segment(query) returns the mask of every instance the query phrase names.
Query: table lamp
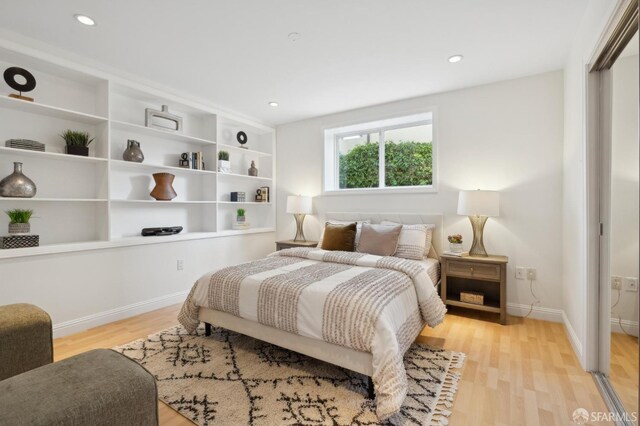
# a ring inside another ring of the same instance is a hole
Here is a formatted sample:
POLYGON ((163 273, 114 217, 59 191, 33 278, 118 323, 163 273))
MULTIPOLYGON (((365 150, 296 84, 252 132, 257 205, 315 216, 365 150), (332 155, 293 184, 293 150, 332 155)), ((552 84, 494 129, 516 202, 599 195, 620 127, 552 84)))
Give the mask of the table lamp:
POLYGON ((306 241, 303 230, 303 224, 306 214, 312 213, 312 197, 299 195, 295 196, 290 195, 287 199, 287 213, 294 214, 297 229, 294 241, 306 241))
POLYGON ((495 191, 473 190, 475 191, 460 191, 459 195, 457 213, 460 215, 467 215, 471 223, 473 231, 473 241, 472 246, 469 252, 469 256, 488 256, 483 243, 483 230, 488 217, 495 217, 499 216, 499 193, 495 191))

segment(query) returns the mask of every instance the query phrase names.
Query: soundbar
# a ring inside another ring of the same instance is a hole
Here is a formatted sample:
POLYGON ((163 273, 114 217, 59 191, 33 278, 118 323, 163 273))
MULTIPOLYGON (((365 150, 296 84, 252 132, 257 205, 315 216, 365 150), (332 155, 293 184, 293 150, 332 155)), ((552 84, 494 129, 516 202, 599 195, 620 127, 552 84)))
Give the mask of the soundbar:
POLYGON ((141 232, 141 236, 159 236, 174 235, 179 233, 183 230, 183 226, 174 226, 172 227, 167 227, 147 228, 143 228, 141 232))

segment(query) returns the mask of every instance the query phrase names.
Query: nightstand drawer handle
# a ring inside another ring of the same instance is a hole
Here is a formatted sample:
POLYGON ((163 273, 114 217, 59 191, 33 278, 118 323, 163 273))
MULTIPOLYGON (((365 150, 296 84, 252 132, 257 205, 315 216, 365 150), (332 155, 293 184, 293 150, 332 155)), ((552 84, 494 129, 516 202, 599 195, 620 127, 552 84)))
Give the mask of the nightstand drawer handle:
POLYGON ((473 266, 472 268, 471 266, 470 269, 471 274, 473 274, 474 270, 473 266))

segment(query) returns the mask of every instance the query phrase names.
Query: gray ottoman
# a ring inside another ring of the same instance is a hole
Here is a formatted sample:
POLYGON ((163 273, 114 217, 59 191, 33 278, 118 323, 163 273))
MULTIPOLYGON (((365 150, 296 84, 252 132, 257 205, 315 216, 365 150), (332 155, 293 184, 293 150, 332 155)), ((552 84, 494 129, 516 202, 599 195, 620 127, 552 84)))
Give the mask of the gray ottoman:
POLYGON ((51 364, 46 365, 13 377, 0 382, 0 425, 134 425, 141 426, 158 424, 158 413, 157 390, 154 377, 144 368, 120 353, 106 349, 97 349, 51 364))

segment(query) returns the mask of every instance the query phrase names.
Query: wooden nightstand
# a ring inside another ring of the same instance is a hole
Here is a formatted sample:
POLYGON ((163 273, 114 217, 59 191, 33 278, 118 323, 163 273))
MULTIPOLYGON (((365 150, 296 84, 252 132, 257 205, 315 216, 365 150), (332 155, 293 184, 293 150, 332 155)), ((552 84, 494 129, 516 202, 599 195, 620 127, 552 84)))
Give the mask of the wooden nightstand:
POLYGON ((459 257, 455 256, 441 255, 442 270, 441 275, 441 296, 444 303, 449 305, 484 311, 500 313, 500 324, 506 324, 506 311, 507 292, 506 267, 509 259, 505 256, 490 255, 486 257, 471 257, 467 255, 459 257), (484 304, 480 305, 460 301, 460 291, 470 291, 484 294, 484 304))
POLYGON ((307 241, 303 242, 301 241, 286 240, 282 241, 276 241, 276 249, 277 251, 289 248, 300 247, 312 248, 317 246, 318 241, 307 241))

